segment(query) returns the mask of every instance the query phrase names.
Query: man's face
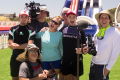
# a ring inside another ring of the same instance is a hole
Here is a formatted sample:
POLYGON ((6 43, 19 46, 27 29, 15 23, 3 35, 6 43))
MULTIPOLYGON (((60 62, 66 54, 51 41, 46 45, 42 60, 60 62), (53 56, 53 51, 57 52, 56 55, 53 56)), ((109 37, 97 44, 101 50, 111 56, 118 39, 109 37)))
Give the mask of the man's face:
POLYGON ((45 11, 41 11, 40 15, 39 13, 39 18, 41 18, 45 19, 47 16, 47 12, 45 11))
POLYGON ((70 26, 75 26, 76 24, 76 19, 77 19, 76 15, 72 14, 69 14, 67 17, 68 22, 70 26))
POLYGON ((28 51, 28 59, 31 61, 36 61, 36 60, 38 57, 38 49, 34 48, 33 48, 29 50, 28 51))
POLYGON ((62 17, 64 21, 67 21, 66 15, 68 11, 69 10, 63 10, 62 13, 62 17))
POLYGON ((110 17, 106 14, 101 14, 100 19, 100 23, 104 29, 105 28, 108 27, 110 23, 111 19, 108 18, 110 17))
POLYGON ((27 25, 29 18, 27 15, 23 14, 24 15, 20 15, 19 19, 20 23, 20 25, 24 26, 27 25))

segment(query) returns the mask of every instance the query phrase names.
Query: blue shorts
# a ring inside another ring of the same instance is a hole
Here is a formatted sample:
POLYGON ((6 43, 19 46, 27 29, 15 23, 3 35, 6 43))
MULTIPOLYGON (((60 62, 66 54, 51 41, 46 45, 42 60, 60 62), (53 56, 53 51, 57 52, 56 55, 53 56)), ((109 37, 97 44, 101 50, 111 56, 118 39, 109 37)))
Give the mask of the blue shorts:
POLYGON ((56 69, 60 69, 61 67, 61 60, 57 60, 55 61, 43 61, 42 64, 44 68, 44 69, 48 70, 52 69, 51 68, 50 64, 52 64, 53 68, 56 69))

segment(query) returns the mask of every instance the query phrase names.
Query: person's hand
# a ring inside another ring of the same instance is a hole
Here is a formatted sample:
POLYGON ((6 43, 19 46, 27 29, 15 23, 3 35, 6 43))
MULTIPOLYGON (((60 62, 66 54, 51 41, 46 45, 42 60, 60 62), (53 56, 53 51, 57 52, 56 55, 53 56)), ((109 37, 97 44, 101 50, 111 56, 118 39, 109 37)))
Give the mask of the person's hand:
POLYGON ((88 53, 88 47, 84 46, 86 47, 83 47, 83 53, 86 54, 88 53))
POLYGON ((76 48, 76 53, 78 54, 82 54, 82 52, 85 54, 87 54, 88 50, 88 47, 85 46, 85 44, 83 44, 83 48, 76 48))
POLYGON ((20 45, 16 43, 12 43, 13 46, 18 46, 20 45))
POLYGON ((50 29, 47 27, 43 27, 41 30, 41 32, 46 32, 44 31, 50 29))
POLYGON ((47 74, 38 74, 38 80, 48 79, 47 78, 47 74))
POLYGON ((43 73, 44 74, 49 75, 49 71, 48 70, 44 70, 43 73))
POLYGON ((14 49, 20 45, 16 43, 12 43, 11 45, 8 45, 9 48, 13 50, 14 49))
POLYGON ((104 76, 108 76, 107 75, 109 72, 110 71, 106 68, 104 68, 104 76))
POLYGON ((75 48, 76 50, 77 55, 78 54, 82 54, 81 50, 82 52, 82 49, 80 48, 75 48))

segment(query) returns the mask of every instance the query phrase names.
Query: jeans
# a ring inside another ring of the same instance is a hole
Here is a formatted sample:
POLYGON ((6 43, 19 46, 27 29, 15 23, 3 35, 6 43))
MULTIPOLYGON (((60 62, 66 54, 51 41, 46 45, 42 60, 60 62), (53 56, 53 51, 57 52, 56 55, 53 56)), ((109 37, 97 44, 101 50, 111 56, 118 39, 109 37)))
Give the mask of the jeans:
POLYGON ((107 76, 103 76, 103 71, 105 67, 105 65, 99 65, 92 63, 91 64, 89 78, 89 80, 109 80, 109 74, 108 72, 107 76))

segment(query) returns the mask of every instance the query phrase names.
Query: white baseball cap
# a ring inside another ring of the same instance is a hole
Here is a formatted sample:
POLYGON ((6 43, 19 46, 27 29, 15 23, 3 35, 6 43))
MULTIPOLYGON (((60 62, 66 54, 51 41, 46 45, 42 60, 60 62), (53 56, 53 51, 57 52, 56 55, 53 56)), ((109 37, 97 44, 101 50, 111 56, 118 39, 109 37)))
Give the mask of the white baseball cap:
POLYGON ((47 13, 47 17, 49 17, 49 11, 48 11, 46 6, 41 6, 40 9, 42 11, 46 11, 47 13))
POLYGON ((29 18, 29 15, 27 11, 23 10, 19 13, 19 16, 23 15, 27 15, 29 18))

